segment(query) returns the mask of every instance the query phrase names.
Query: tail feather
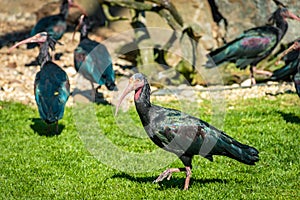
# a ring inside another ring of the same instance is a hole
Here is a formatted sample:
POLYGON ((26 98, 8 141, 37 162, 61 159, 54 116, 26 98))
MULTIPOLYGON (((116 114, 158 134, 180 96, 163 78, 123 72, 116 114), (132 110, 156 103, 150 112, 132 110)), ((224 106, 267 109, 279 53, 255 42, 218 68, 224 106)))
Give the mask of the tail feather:
POLYGON ((270 79, 274 81, 283 80, 290 80, 290 76, 295 74, 297 71, 297 69, 298 61, 296 62, 292 62, 287 65, 283 66, 282 68, 275 70, 270 78, 270 79))
POLYGON ((218 66, 223 63, 226 62, 230 62, 228 61, 234 62, 239 58, 241 57, 239 49, 239 42, 241 39, 241 37, 239 37, 234 40, 226 44, 219 48, 212 51, 208 54, 207 53, 208 60, 205 66, 207 68, 212 68, 218 66))
POLYGON ((206 64, 205 65, 206 68, 212 68, 217 66, 226 61, 228 61, 225 59, 229 56, 226 53, 226 47, 228 46, 223 46, 225 47, 222 47, 211 52, 207 55, 208 60, 206 64))
POLYGON ((253 147, 246 145, 242 144, 239 142, 228 136, 224 134, 223 133, 219 141, 220 142, 222 147, 223 147, 223 151, 220 154, 234 159, 245 164, 251 165, 255 165, 255 162, 259 161, 259 154, 258 150, 253 147))

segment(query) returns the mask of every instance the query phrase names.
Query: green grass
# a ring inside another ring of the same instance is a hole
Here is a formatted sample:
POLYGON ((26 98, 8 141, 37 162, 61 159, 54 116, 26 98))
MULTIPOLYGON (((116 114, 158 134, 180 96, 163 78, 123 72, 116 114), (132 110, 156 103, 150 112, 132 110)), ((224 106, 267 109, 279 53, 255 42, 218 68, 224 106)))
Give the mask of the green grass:
MULTIPOLYGON (((158 148, 146 137, 134 108, 130 109, 127 115, 121 112, 116 121, 113 115, 113 108, 108 105, 94 105, 95 112, 88 115, 80 114, 78 110, 67 108, 64 118, 59 122, 61 132, 58 136, 47 131, 47 127, 39 118, 37 109, 13 102, 0 102, 0 199, 7 199, 300 199, 299 168, 299 161, 300 99, 294 94, 279 95, 273 100, 267 98, 233 101, 226 102, 227 107, 223 130, 228 134, 243 143, 249 144, 257 148, 260 152, 260 161, 254 166, 247 166, 229 158, 221 157, 215 157, 215 161, 211 162, 198 156, 193 159, 193 172, 189 191, 181 190, 184 183, 185 174, 174 174, 170 181, 164 181, 160 184, 152 184, 153 180, 167 167, 182 167, 182 163, 177 159, 167 165, 155 170, 141 173, 126 172, 126 167, 130 168, 132 163, 124 163, 114 146, 125 155, 130 154, 147 155, 158 148), (94 139, 90 140, 84 133, 94 129, 92 115, 99 117, 95 120, 99 123, 99 132, 95 131, 94 139), (107 162, 115 162, 114 157, 118 159, 118 166, 111 167, 107 162), (103 148, 102 152, 93 149, 93 145, 103 148), (93 156, 96 151, 99 155, 93 156), (77 121, 82 119, 82 124, 77 121), (80 127, 85 124, 84 128, 80 127)), ((188 103, 190 107, 184 111, 210 122, 211 109, 209 101, 197 105, 188 103)), ((135 163, 135 167, 140 164, 140 169, 148 165, 160 165, 151 159, 143 163, 135 163)), ((155 102, 169 107, 181 108, 177 102, 171 102, 167 103, 155 102)))

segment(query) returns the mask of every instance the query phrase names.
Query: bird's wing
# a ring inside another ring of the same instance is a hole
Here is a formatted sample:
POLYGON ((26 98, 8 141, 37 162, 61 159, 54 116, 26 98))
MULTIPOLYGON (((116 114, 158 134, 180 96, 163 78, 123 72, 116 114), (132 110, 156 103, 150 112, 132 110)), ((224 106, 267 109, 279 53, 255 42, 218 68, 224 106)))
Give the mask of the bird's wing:
POLYGON ((189 152, 191 155, 198 154, 202 143, 203 143, 204 138, 210 135, 215 135, 219 134, 219 131, 205 122, 199 119, 186 114, 174 109, 169 109, 157 106, 154 106, 153 109, 154 114, 150 115, 154 117, 152 117, 150 126, 149 128, 153 131, 149 134, 150 138, 152 137, 156 137, 160 143, 156 145, 164 148, 177 154, 180 153, 189 152))
POLYGON ((47 32, 52 28, 56 26, 60 21, 64 21, 60 15, 53 15, 42 18, 38 21, 36 25, 35 25, 31 31, 31 36, 32 36, 38 33, 43 31, 47 31, 47 32))
POLYGON ((211 68, 219 65, 224 62, 236 62, 237 67, 244 68, 248 65, 257 60, 257 59, 261 59, 268 55, 275 47, 279 39, 277 34, 278 30, 273 27, 259 27, 246 31, 234 40, 215 50, 209 53, 208 55, 214 63, 209 64, 209 62, 206 67, 211 68))
POLYGON ((112 62, 111 57, 105 46, 97 42, 88 39, 84 39, 75 50, 74 53, 75 64, 76 70, 83 74, 86 78, 100 85, 106 84, 106 82, 115 82, 115 77, 114 72, 112 66, 112 62))
POLYGON ((64 112, 64 108, 70 94, 70 89, 69 80, 67 75, 60 67, 55 64, 51 62, 47 62, 43 67, 36 77, 35 82, 35 95, 40 114, 42 119, 50 122, 50 123, 62 118, 64 112))
POLYGON ((44 121, 47 117, 47 105, 44 103, 43 98, 41 95, 40 86, 40 73, 39 71, 36 75, 34 85, 34 91, 36 103, 41 117, 44 121))
POLYGON ((191 157, 194 155, 201 155, 210 160, 211 161, 213 160, 212 155, 225 155, 246 164, 252 165, 259 160, 258 151, 254 148, 243 144, 235 140, 221 131, 201 120, 176 110, 154 106, 150 115, 152 116, 151 123, 145 129, 150 137, 158 146, 176 154, 179 156, 185 155, 191 157))
POLYGON ((269 52, 273 50, 279 39, 277 33, 278 31, 279 30, 273 27, 268 27, 268 29, 265 28, 267 27, 260 27, 262 28, 257 28, 251 29, 243 33, 241 38, 240 43, 241 50, 245 52, 245 54, 247 53, 251 54, 247 56, 251 57, 262 56, 269 52))

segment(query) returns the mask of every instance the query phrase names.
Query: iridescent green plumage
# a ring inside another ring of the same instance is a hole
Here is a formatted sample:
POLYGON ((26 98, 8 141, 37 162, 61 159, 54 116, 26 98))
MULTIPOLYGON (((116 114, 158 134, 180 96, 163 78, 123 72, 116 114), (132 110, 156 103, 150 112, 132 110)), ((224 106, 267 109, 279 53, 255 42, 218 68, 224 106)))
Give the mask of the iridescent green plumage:
POLYGON ((185 168, 174 168, 168 169, 159 176, 154 182, 158 182, 171 175, 173 172, 186 171, 187 174, 184 189, 188 189, 192 166, 192 159, 194 155, 200 155, 212 161, 214 155, 221 155, 229 157, 249 165, 254 165, 259 159, 258 151, 254 148, 240 143, 206 122, 177 110, 166 108, 151 104, 150 99, 150 87, 148 82, 144 75, 137 73, 132 76, 127 87, 122 95, 118 104, 116 112, 118 111, 118 108, 125 96, 131 91, 135 91, 134 100, 137 111, 145 130, 149 137, 156 145, 165 150, 176 154, 184 164, 185 168))
POLYGON ((63 70, 57 65, 51 61, 51 57, 49 53, 49 48, 54 49, 55 41, 47 34, 47 38, 42 44, 38 58, 41 69, 36 75, 34 85, 34 90, 35 98, 38 108, 40 116, 46 123, 53 123, 58 121, 63 117, 65 105, 69 97, 70 93, 70 86, 68 77, 65 71, 63 70))
POLYGON ((288 28, 287 17, 295 20, 300 21, 300 18, 292 13, 286 8, 280 5, 279 7, 272 15, 269 20, 269 24, 264 26, 254 28, 247 30, 242 34, 234 40, 215 50, 211 52, 207 55, 208 59, 207 64, 206 62, 205 67, 210 68, 214 67, 219 66, 223 63, 227 62, 231 62, 235 63, 237 68, 244 69, 248 66, 250 66, 251 82, 252 84, 256 84, 254 73, 270 76, 273 74, 267 71, 261 70, 256 70, 256 65, 265 58, 270 55, 280 41, 286 33, 288 28))
POLYGON ((207 55, 211 58, 212 63, 208 63, 206 67, 214 67, 219 65, 225 62, 232 62, 236 63, 236 67, 241 69, 245 69, 249 65, 255 65, 271 53, 278 43, 280 39, 281 31, 275 27, 269 26, 261 27, 251 29, 245 32, 236 39, 232 41, 212 52, 207 55))
POLYGON ((102 44, 88 38, 88 30, 89 22, 87 16, 81 16, 79 27, 81 25, 80 34, 80 42, 74 51, 74 64, 76 71, 83 75, 87 79, 93 83, 96 83, 100 85, 105 85, 110 90, 114 90, 115 86, 115 75, 112 64, 112 60, 110 55, 106 47, 102 44))
POLYGON ((298 38, 294 43, 294 44, 289 47, 282 55, 284 55, 283 60, 285 61, 285 65, 281 68, 274 71, 272 77, 271 75, 270 80, 274 81, 285 80, 283 81, 288 81, 293 80, 295 85, 296 91, 300 98, 300 41, 298 38))
POLYGON ((40 116, 46 123, 52 123, 56 122, 62 118, 64 114, 64 108, 70 94, 70 89, 69 80, 67 74, 58 66, 50 61, 45 63, 40 70, 36 75, 34 85, 35 83, 35 87, 34 91, 35 95, 35 99, 37 104, 40 116))
MULTIPOLYGON (((300 49, 298 48, 288 52, 283 58, 284 63, 285 61, 285 65, 279 69, 275 70, 270 78, 270 80, 275 81, 283 80, 288 81, 290 81, 293 76, 298 72, 298 68, 300 63, 300 49)), ((296 42, 300 42, 300 41, 294 41, 296 42)))
MULTIPOLYGON (((36 25, 35 25, 31 31, 30 36, 33 36, 41 32, 47 32, 53 39, 57 40, 61 39, 67 28, 66 18, 67 18, 69 11, 69 4, 68 0, 63 0, 60 9, 60 13, 55 15, 47 16, 39 20, 36 25)), ((35 43, 29 43, 26 47, 30 49, 33 48, 38 45, 35 43)))

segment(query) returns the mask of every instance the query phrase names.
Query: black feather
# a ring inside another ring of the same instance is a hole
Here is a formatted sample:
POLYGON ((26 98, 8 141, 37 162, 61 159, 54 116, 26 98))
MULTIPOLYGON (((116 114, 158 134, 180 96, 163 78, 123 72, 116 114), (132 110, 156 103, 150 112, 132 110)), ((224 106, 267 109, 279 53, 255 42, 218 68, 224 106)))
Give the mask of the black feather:
POLYGON ((221 155, 229 157, 246 164, 253 165, 259 160, 258 151, 253 147, 240 143, 223 132, 212 126, 206 122, 177 110, 161 107, 150 103, 150 88, 149 84, 144 76, 140 74, 135 74, 133 79, 139 79, 144 82, 144 86, 136 90, 135 106, 145 130, 152 141, 161 148, 176 154, 181 159, 185 166, 191 166, 191 160, 194 155, 200 155, 212 161, 213 159, 213 155, 221 155))

